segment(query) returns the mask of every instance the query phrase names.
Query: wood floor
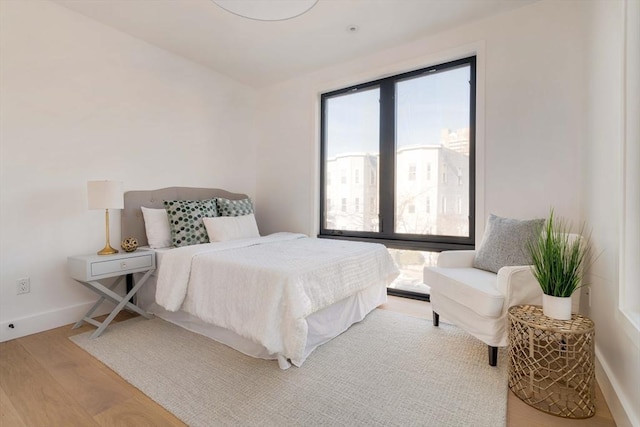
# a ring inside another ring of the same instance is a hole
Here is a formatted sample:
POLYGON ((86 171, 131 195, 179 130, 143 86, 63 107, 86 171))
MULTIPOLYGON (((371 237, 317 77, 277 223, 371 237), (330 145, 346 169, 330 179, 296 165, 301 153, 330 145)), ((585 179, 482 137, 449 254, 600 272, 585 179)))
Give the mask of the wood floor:
MULTIPOLYGON (((68 340, 69 336, 91 330, 92 326, 86 325, 76 330, 71 330, 70 325, 6 342, 0 344, 0 427, 25 426, 48 427, 63 426, 136 426, 185 426, 178 419, 121 378, 100 362, 68 340)), ((598 388, 595 417, 585 420, 568 420, 545 414, 530 407, 509 392, 508 401, 508 426, 520 427, 589 426, 597 427, 616 426, 598 388)), ((380 308, 401 312, 416 317, 431 318, 430 305, 424 302, 390 297, 389 302, 380 308)), ((123 312, 115 320, 124 321, 132 315, 123 312)))

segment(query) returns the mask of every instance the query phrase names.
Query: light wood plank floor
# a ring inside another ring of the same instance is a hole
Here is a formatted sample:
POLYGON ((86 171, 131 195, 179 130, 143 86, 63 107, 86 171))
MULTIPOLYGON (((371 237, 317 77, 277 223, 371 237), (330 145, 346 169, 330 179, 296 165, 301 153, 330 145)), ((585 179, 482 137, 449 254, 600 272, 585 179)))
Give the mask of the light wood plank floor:
MULTIPOLYGON (((74 331, 67 326, 17 339, 0 344, 0 423, 1 427, 20 426, 136 426, 185 426, 178 419, 121 378, 100 362, 68 340, 69 336, 91 330, 92 326, 86 325, 74 331)), ((547 426, 551 427, 558 426, 616 426, 598 388, 596 416, 586 420, 567 420, 545 414, 530 407, 510 393, 508 400, 508 426, 547 426)), ((426 302, 390 297, 389 302, 380 308, 401 312, 416 317, 431 318, 430 305, 426 302)), ((123 312, 115 320, 126 320, 133 315, 123 312)))

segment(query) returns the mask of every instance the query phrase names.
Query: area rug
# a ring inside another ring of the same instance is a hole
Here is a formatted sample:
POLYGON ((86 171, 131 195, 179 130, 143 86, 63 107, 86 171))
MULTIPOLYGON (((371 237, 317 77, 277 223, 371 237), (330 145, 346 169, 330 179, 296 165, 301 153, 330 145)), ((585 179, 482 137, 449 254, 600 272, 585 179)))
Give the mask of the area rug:
POLYGON ((500 353, 498 367, 488 366, 486 345, 451 325, 432 326, 431 321, 378 309, 341 335, 317 349, 300 368, 293 367, 285 371, 279 369, 277 362, 250 358, 226 346, 157 318, 150 320, 135 318, 110 326, 98 339, 89 339, 90 332, 71 337, 74 342, 108 366, 126 380, 190 426, 347 426, 491 426, 506 426, 507 364, 505 351, 500 353))

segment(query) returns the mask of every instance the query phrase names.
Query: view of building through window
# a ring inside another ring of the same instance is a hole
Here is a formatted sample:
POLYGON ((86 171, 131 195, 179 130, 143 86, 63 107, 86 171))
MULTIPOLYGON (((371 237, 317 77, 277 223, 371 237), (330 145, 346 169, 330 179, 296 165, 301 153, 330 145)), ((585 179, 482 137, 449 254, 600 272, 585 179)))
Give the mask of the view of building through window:
MULTIPOLYGON (((398 149, 396 155, 396 206, 395 229, 397 233, 468 236, 469 197, 469 128, 458 129, 442 129, 439 145, 418 145, 398 149), (447 180, 447 175, 453 175, 455 179, 447 180)), ((341 181, 326 180, 326 227, 337 230, 378 231, 378 182, 375 178, 378 174, 379 154, 375 152, 352 152, 326 159, 326 170, 329 177, 340 173, 341 181), (361 174, 372 178, 363 183, 359 178, 361 174), (360 200, 363 204, 360 209, 360 200)))
POLYGON ((325 179, 326 204, 333 209, 326 208, 326 228, 337 230, 378 231, 378 202, 379 189, 378 185, 379 135, 379 89, 372 89, 330 99, 327 106, 331 116, 327 133, 327 140, 336 142, 329 145, 329 156, 326 161, 325 170, 326 177, 341 176, 340 180, 325 179), (361 210, 359 204, 359 200, 364 202, 361 210), (360 176, 369 178, 361 180, 360 176))

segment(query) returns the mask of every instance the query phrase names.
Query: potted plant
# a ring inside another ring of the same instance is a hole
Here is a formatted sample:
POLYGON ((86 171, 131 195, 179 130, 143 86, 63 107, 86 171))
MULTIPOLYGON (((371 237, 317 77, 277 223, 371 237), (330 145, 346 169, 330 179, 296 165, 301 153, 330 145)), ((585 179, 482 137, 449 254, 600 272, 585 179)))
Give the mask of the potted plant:
POLYGON ((554 218, 554 213, 552 209, 549 217, 537 237, 530 241, 527 246, 532 258, 532 272, 543 290, 543 313, 549 317, 562 320, 571 320, 571 295, 582 286, 583 269, 587 260, 589 250, 586 238, 582 237, 584 227, 580 230, 580 234, 570 234, 570 227, 565 220, 554 218))

